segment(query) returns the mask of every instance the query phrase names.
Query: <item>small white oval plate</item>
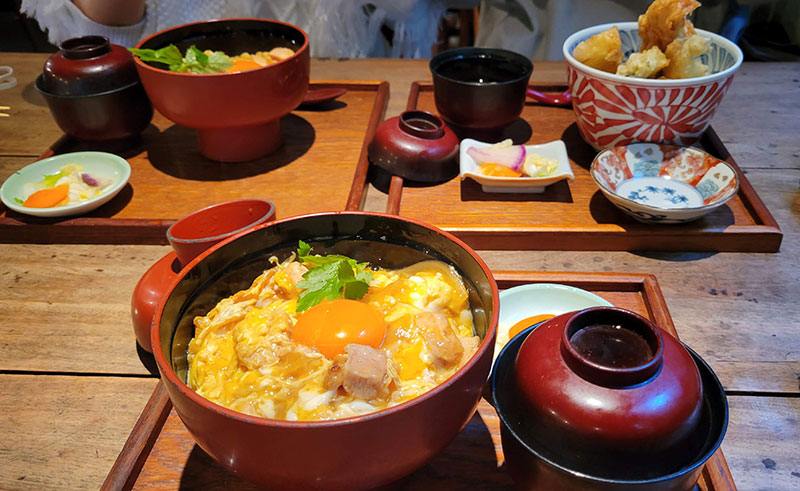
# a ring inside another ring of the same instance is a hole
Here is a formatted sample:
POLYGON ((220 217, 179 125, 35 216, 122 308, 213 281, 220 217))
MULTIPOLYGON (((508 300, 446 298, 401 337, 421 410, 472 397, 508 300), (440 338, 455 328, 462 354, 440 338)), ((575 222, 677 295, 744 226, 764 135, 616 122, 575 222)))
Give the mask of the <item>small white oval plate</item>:
POLYGON ((545 187, 565 179, 574 180, 574 175, 570 165, 565 144, 561 140, 535 145, 525 145, 526 152, 532 152, 550 159, 556 159, 558 163, 557 168, 552 175, 545 177, 506 177, 488 176, 480 173, 478 164, 466 153, 469 148, 474 147, 481 149, 489 147, 493 144, 466 138, 461 141, 459 158, 461 179, 471 178, 480 184, 484 192, 491 193, 544 193, 545 187))
POLYGON ((126 160, 116 155, 104 152, 94 152, 89 151, 62 154, 35 162, 21 169, 10 176, 0 188, 0 199, 11 210, 30 215, 44 217, 59 217, 83 214, 93 210, 111 200, 127 184, 131 171, 130 166, 126 160), (114 183, 100 195, 85 201, 68 205, 48 208, 33 208, 22 206, 14 198, 23 199, 23 187, 26 183, 40 181, 44 176, 58 173, 63 166, 71 163, 81 165, 85 172, 106 179, 112 179, 114 183))
POLYGON ((518 322, 532 316, 548 314, 557 315, 596 306, 613 306, 610 302, 594 294, 584 290, 566 285, 546 283, 521 285, 504 290, 499 295, 500 303, 498 327, 495 349, 495 357, 509 340, 509 330, 518 322))

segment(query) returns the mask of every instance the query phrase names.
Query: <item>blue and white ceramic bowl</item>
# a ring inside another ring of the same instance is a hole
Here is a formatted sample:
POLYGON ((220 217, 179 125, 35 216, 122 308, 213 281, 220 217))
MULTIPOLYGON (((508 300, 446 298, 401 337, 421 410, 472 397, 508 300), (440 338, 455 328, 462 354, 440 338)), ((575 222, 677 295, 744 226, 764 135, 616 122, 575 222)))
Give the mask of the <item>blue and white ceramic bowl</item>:
POLYGON ((639 221, 655 223, 683 223, 697 219, 726 203, 739 191, 739 180, 735 169, 730 165, 696 148, 649 143, 638 143, 616 147, 600 152, 591 164, 590 173, 604 195, 616 206, 639 221))

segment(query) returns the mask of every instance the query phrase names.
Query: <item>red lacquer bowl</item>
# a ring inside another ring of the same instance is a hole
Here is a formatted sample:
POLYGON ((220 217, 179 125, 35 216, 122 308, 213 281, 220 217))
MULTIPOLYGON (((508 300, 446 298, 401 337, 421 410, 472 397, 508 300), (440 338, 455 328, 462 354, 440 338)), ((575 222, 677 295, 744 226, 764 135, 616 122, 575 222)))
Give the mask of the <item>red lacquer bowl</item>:
POLYGON ((595 307, 565 314, 525 330, 508 343, 497 358, 492 374, 492 395, 501 424, 501 439, 508 469, 520 489, 574 489, 655 491, 692 489, 704 465, 721 444, 727 427, 728 407, 722 385, 702 358, 646 319, 632 312, 612 307, 595 307))
POLYGON ((490 370, 498 317, 498 290, 489 268, 472 249, 451 234, 416 221, 389 215, 360 212, 334 212, 295 217, 266 224, 223 241, 198 256, 182 270, 157 308, 151 340, 156 363, 174 408, 196 441, 214 460, 234 474, 269 489, 368 489, 392 482, 421 467, 455 438, 476 409, 490 370), (187 344, 194 332, 192 321, 195 315, 205 315, 219 300, 245 288, 266 268, 271 255, 283 260, 295 251, 301 238, 322 254, 339 253, 385 268, 395 268, 434 258, 456 266, 469 292, 477 334, 483 339, 476 353, 452 377, 420 397, 372 414, 332 421, 294 422, 247 416, 205 400, 185 384, 187 344))
POLYGON ((516 359, 516 381, 520 398, 525 403, 543 438, 550 435, 579 452, 603 453, 612 466, 615 460, 663 452, 680 444, 695 427, 699 419, 702 391, 699 373, 690 355, 677 340, 638 314, 613 307, 596 307, 574 313, 564 314, 545 323, 531 333, 523 344, 516 359))
POLYGON ((167 230, 167 238, 173 250, 150 267, 140 279, 135 287, 131 304, 132 320, 137 342, 145 351, 152 352, 150 334, 155 308, 181 269, 202 252, 225 239, 262 223, 275 219, 275 208, 272 202, 262 199, 243 199, 212 205, 192 213, 180 219, 167 230))
POLYGON ((232 73, 197 74, 171 72, 159 64, 147 64, 136 58, 136 66, 145 89, 156 109, 169 119, 181 125, 197 129, 199 151, 210 159, 230 162, 251 160, 271 153, 280 147, 283 141, 280 129, 280 118, 288 114, 301 103, 308 87, 310 65, 308 37, 302 30, 292 25, 272 20, 258 19, 225 19, 188 24, 164 30, 141 41, 136 48, 158 49, 174 43, 183 53, 191 44, 202 50, 208 49, 222 51, 231 56, 246 52, 266 51, 279 46, 292 48, 296 54, 284 60, 258 69, 232 73))
POLYGON ((374 138, 367 148, 370 162, 394 175, 421 182, 441 182, 452 178, 458 174, 458 160, 459 140, 450 128, 438 117, 427 111, 405 111, 400 116, 391 118, 383 122, 378 128, 374 138))

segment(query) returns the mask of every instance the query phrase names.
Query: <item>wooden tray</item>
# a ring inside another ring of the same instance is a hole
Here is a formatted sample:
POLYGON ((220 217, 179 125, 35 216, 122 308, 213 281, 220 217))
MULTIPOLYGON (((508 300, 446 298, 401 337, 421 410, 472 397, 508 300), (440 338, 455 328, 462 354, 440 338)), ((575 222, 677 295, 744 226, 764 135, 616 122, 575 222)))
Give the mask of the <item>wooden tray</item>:
MULTIPOLYGON (((136 424, 101 489, 125 489, 162 490, 166 489, 253 490, 258 488, 229 474, 196 445, 172 407, 163 385, 159 383, 136 424)), ((399 489, 512 489, 513 483, 502 467, 504 460, 500 440, 499 419, 490 404, 482 399, 477 412, 455 440, 438 456, 424 467, 390 488, 399 489)), ((654 275, 599 273, 554 273, 498 271, 494 275, 501 289, 528 283, 561 283, 591 291, 603 297, 615 305, 635 311, 649 318, 671 333, 677 335, 672 320, 654 275)), ((721 448, 707 461, 696 490, 736 490, 735 486, 723 454, 721 448)))
MULTIPOLYGON (((566 143, 576 181, 563 181, 548 187, 543 194, 507 194, 485 193, 474 180, 457 178, 435 186, 402 186, 402 178, 394 177, 389 188, 388 211, 430 223, 453 233, 476 249, 545 250, 636 250, 750 252, 778 252, 783 232, 713 130, 709 127, 699 145, 713 155, 725 160, 738 170, 741 181, 740 191, 730 202, 697 221, 681 225, 655 225, 638 222, 615 207, 600 192, 587 170, 597 152, 581 139, 571 107, 554 107, 528 102, 521 117, 505 131, 504 137, 513 138, 516 143, 541 143, 561 139, 566 143)), ((414 82, 410 90, 408 108, 436 112, 431 83, 414 82)), ((563 92, 567 86, 552 84, 532 85, 542 92, 563 92)))
POLYGON ((80 150, 104 150, 119 154, 128 160, 132 169, 129 184, 111 201, 88 215, 64 219, 43 219, 16 213, 0 205, 0 242, 21 243, 103 243, 166 244, 165 230, 178 218, 211 204, 248 197, 267 198, 275 204, 278 218, 308 213, 344 209, 350 200, 360 203, 368 166, 366 147, 383 117, 389 94, 389 82, 371 81, 331 81, 311 83, 312 88, 335 86, 347 88, 348 92, 332 103, 312 109, 299 108, 280 121, 285 142, 280 151, 261 159, 243 163, 217 163, 201 157, 197 148, 194 130, 176 125, 157 113, 139 144, 124 150, 96 144, 88 145, 63 137, 40 157, 80 150), (359 178, 357 168, 364 168, 359 178))

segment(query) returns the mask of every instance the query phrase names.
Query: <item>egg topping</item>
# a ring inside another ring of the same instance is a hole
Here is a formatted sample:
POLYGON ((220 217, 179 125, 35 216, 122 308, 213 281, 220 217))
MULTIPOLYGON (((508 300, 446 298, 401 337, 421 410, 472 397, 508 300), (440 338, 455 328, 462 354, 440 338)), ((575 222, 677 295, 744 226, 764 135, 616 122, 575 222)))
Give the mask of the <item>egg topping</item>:
POLYGON ((250 287, 222 300, 206 316, 194 318, 195 334, 189 345, 188 385, 206 399, 240 412, 269 418, 291 420, 328 420, 368 413, 398 404, 423 394, 453 375, 477 350, 480 340, 475 334, 466 288, 454 268, 437 261, 424 261, 400 270, 373 269, 367 293, 359 300, 341 298, 326 300, 302 312, 296 312, 301 289, 296 286, 312 265, 302 263, 293 257, 281 263, 273 257, 274 266, 256 278, 250 287))

